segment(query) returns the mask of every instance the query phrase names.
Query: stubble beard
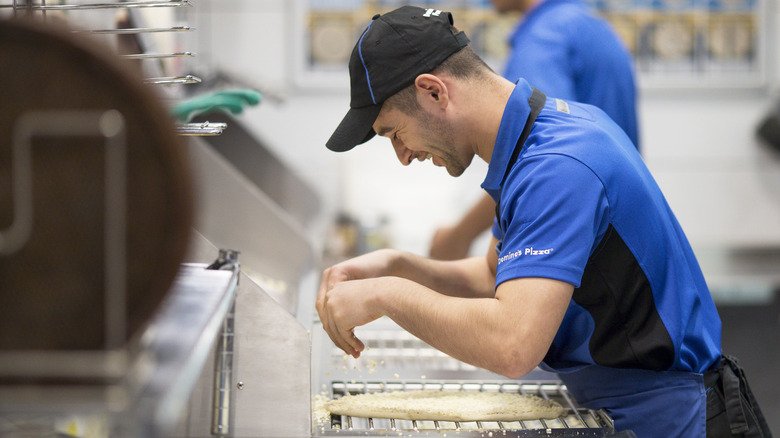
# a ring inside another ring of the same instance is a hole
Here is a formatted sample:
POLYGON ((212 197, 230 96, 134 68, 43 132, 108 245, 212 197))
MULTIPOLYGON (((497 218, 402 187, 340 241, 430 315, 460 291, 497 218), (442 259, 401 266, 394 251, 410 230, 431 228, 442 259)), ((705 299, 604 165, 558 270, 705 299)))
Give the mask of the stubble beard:
MULTIPOLYGON (((444 166, 449 174, 454 177, 462 175, 470 163, 464 163, 454 152, 454 143, 453 130, 447 123, 428 114, 423 111, 420 115, 421 123, 429 128, 427 129, 431 139, 437 139, 437 143, 444 145, 446 147, 431 147, 438 151, 439 158, 444 162, 444 166)), ((429 144, 435 144, 432 140, 429 144)))

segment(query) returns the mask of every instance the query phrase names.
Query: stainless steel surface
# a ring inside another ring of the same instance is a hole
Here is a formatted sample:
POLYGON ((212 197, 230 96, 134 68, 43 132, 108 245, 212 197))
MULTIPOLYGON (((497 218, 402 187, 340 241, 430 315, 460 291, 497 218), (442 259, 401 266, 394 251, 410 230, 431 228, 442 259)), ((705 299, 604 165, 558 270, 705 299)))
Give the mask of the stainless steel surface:
POLYGON ((222 329, 217 342, 214 377, 212 425, 211 432, 214 435, 227 435, 231 432, 230 427, 230 417, 232 376, 234 352, 234 338, 235 304, 233 304, 223 323, 222 329))
POLYGON ((206 116, 196 117, 193 121, 225 122, 230 128, 218 137, 210 137, 204 140, 224 157, 242 174, 254 184, 275 203, 292 216, 303 228, 313 223, 320 210, 320 200, 316 192, 285 162, 277 156, 272 148, 253 132, 253 128, 239 117, 235 117, 225 113, 213 113, 206 116))
MULTIPOLYGON (((229 409, 222 413, 222 420, 227 419, 230 436, 239 437, 273 436, 292 437, 311 437, 311 431, 311 344, 308 332, 302 321, 311 322, 311 311, 303 314, 298 311, 298 298, 313 302, 314 285, 305 283, 313 274, 316 263, 313 247, 298 223, 223 157, 197 136, 187 143, 198 181, 199 207, 194 236, 195 244, 188 260, 200 260, 212 248, 234 248, 241 253, 241 273, 235 308, 231 384, 228 397, 229 409)), ((214 372, 204 368, 194 396, 190 398, 188 426, 178 436, 200 436, 204 430, 210 435, 212 414, 218 406, 213 403, 213 387, 215 378, 227 377, 214 366, 214 372)), ((227 389, 227 381, 218 384, 227 389)), ((211 363, 217 364, 219 360, 216 356, 211 363)))
POLYGON ((240 172, 227 160, 199 137, 191 137, 189 143, 189 154, 195 169, 199 201, 195 229, 216 247, 238 249, 241 253, 242 272, 279 303, 285 312, 299 317, 300 325, 311 326, 311 314, 298 312, 299 296, 307 303, 313 303, 317 285, 303 283, 314 277, 317 264, 313 245, 296 220, 240 172))
POLYGON ((138 409, 147 413, 148 418, 154 419, 146 428, 150 436, 163 436, 170 432, 179 422, 194 384, 213 348, 214 343, 230 308, 236 297, 239 275, 238 271, 205 269, 206 265, 200 264, 185 265, 172 291, 171 298, 147 333, 142 338, 142 349, 158 357, 158 366, 139 398, 144 401, 138 405, 138 409))
POLYGON ((112 29, 99 29, 73 30, 74 33, 111 34, 123 35, 128 34, 154 33, 169 32, 183 32, 195 30, 188 26, 172 26, 174 27, 158 28, 134 28, 112 29))
POLYGON ((47 4, 44 2, 39 3, 21 4, 0 5, 0 8, 29 9, 42 11, 63 10, 79 10, 102 9, 131 8, 147 8, 170 7, 188 7, 193 5, 189 0, 183 1, 133 1, 110 3, 95 3, 73 4, 47 4))
POLYGON ((241 390, 232 391, 234 397, 231 409, 233 419, 232 434, 236 437, 257 437, 261 436, 290 438, 311 436, 310 370, 308 365, 310 360, 311 344, 307 330, 273 298, 249 277, 242 274, 240 281, 241 285, 236 302, 234 380, 243 383, 241 390))
POLYGON ((144 78, 145 83, 158 85, 177 84, 196 84, 201 82, 201 79, 193 75, 185 75, 183 76, 155 77, 144 78))
POLYGON ((220 135, 227 126, 225 123, 220 123, 203 122, 199 123, 192 123, 180 124, 176 126, 177 132, 179 135, 188 136, 215 136, 220 135))
POLYGON ((175 58, 181 58, 192 57, 195 55, 191 52, 177 52, 173 53, 146 53, 132 54, 120 55, 124 58, 129 59, 152 59, 175 58))
MULTIPOLYGON (((7 384, 6 364, 10 357, 4 353, 0 358, 0 435, 27 436, 23 425, 35 422, 41 433, 55 434, 55 424, 59 419, 80 418, 99 425, 106 436, 129 437, 169 437, 181 419, 196 380, 213 349, 214 341, 228 310, 236 295, 238 272, 207 270, 204 264, 183 265, 166 299, 138 339, 124 349, 78 356, 71 352, 67 363, 74 369, 80 366, 81 372, 76 374, 59 374, 59 384, 53 385, 34 380, 7 384), (101 364, 106 365, 111 373, 106 373, 101 364)), ((50 363, 54 369, 63 355, 41 353, 36 363, 50 363)))
POLYGON ((547 419, 516 421, 479 421, 455 422, 424 420, 401 420, 374 418, 361 418, 333 415, 330 420, 316 425, 315 431, 318 436, 347 435, 382 435, 387 434, 411 436, 427 435, 433 432, 446 433, 458 436, 483 436, 499 433, 512 436, 532 436, 542 432, 549 435, 556 430, 559 436, 566 434, 573 436, 606 436, 614 431, 613 423, 603 411, 595 411, 579 407, 560 381, 533 381, 529 380, 513 381, 427 381, 372 381, 335 381, 331 383, 330 396, 335 398, 350 394, 390 391, 437 390, 473 392, 499 392, 529 394, 560 403, 566 409, 566 414, 555 419, 547 419))

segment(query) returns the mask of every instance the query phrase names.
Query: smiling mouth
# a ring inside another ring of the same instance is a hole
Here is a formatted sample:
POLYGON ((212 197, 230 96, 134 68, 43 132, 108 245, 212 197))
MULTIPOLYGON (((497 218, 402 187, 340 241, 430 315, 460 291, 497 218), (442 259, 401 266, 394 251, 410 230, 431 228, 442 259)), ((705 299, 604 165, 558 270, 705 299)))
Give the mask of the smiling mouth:
POLYGON ((430 153, 421 153, 417 155, 416 155, 415 159, 419 161, 424 161, 431 160, 433 157, 434 156, 430 153))

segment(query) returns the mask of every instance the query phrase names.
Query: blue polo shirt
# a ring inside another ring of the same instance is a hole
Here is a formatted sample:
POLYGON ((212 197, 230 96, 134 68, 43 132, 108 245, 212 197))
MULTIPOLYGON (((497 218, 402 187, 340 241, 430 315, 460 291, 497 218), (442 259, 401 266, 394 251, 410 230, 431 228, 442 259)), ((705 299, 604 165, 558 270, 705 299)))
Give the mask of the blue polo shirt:
MULTIPOLYGON (((638 386, 637 372, 646 377, 647 389, 668 378, 665 388, 684 380, 691 385, 686 390, 696 417, 703 413, 701 374, 716 365, 720 358, 720 320, 693 251, 660 190, 627 135, 597 107, 548 97, 513 167, 508 163, 530 112, 528 101, 532 90, 526 81, 520 78, 506 106, 483 187, 496 201, 500 198, 500 214, 493 233, 501 241, 498 257, 496 287, 511 278, 542 277, 565 281, 575 286, 574 296, 541 367, 558 372, 580 403, 589 407, 609 409, 619 424, 641 430, 642 426, 627 419, 622 409, 645 409, 639 394, 655 394, 647 400, 648 406, 665 409, 670 400, 638 386), (614 394, 605 395, 606 385, 581 386, 599 380, 621 383, 614 394)), ((666 394, 681 399, 679 391, 666 394)))
POLYGON ((511 49, 504 68, 503 76, 512 81, 522 78, 544 93, 563 99, 595 105, 605 111, 629 136, 634 144, 639 148, 639 140, 636 107, 636 88, 631 54, 607 21, 595 15, 584 2, 577 0, 544 0, 527 13, 515 28, 508 41, 511 49))

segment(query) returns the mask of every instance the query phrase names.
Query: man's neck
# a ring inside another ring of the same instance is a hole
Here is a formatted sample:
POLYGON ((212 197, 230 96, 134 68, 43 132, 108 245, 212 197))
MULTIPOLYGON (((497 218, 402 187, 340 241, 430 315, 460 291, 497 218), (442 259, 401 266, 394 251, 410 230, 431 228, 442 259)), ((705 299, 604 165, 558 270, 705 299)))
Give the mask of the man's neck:
POLYGON ((478 90, 479 95, 476 99, 477 104, 473 109, 474 132, 479 134, 474 143, 476 153, 486 164, 490 162, 505 107, 514 89, 515 84, 497 75, 487 84, 478 90))

